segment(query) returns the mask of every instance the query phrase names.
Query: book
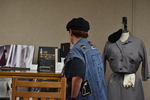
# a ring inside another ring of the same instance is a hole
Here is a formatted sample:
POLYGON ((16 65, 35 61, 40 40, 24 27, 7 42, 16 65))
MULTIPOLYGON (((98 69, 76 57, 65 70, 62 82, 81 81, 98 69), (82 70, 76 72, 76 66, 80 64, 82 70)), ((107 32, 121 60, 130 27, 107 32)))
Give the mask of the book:
POLYGON ((7 50, 6 63, 5 67, 6 66, 11 66, 9 65, 10 63, 12 52, 12 48, 13 50, 14 45, 5 45, 5 46, 7 50))
POLYGON ((61 49, 57 48, 56 50, 55 48, 55 73, 61 73, 64 63, 62 59, 60 58, 62 58, 61 55, 61 49))
POLYGON ((61 43, 61 57, 64 57, 65 58, 69 52, 70 50, 70 43, 61 43))
POLYGON ((14 48, 12 58, 12 63, 11 61, 12 66, 17 67, 25 68, 29 68, 32 67, 32 64, 34 52, 35 46, 31 45, 14 45, 14 48))
POLYGON ((59 47, 47 47, 41 46, 39 47, 38 56, 38 71, 41 72, 46 72, 55 73, 55 49, 59 47))
POLYGON ((10 61, 12 52, 13 45, 3 45, 1 46, 0 47, 0 65, 1 67, 8 66, 9 66, 10 61))
MULTIPOLYGON (((0 98, 7 98, 11 98, 12 90, 11 83, 12 85, 12 78, 0 78, 0 98)), ((12 99, 10 99, 10 100, 11 100, 12 99)))
POLYGON ((0 66, 3 67, 10 67, 25 68, 29 68, 33 65, 32 64, 33 59, 34 51, 35 46, 31 45, 2 45, 4 46, 0 46, 0 66))
POLYGON ((0 66, 3 67, 7 65, 8 65, 10 58, 10 57, 12 53, 12 51, 13 45, 1 45, 0 48, 0 66))
POLYGON ((55 49, 55 57, 56 55, 55 60, 55 73, 61 73, 64 65, 64 60, 68 53, 69 53, 70 49, 70 43, 61 43, 60 47, 61 45, 61 48, 59 49, 55 49))

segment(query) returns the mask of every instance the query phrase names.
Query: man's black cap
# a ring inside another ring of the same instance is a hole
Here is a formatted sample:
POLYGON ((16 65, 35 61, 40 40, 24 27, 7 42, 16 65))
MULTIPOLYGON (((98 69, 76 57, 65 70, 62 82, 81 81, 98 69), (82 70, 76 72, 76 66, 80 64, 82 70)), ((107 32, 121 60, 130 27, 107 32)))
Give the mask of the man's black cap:
POLYGON ((68 32, 69 30, 70 29, 71 29, 83 31, 88 32, 89 28, 90 30, 89 22, 84 19, 80 17, 78 18, 73 18, 71 21, 70 20, 66 26, 68 32))

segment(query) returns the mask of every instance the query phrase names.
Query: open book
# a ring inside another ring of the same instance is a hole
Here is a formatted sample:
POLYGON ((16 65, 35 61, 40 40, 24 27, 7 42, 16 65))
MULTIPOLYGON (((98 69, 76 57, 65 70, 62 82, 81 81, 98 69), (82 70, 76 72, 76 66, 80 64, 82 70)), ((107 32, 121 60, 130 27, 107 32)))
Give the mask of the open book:
POLYGON ((0 46, 0 67, 14 67, 25 68, 29 68, 33 65, 32 64, 33 59, 34 51, 35 46, 31 45, 2 45, 4 46, 0 46))

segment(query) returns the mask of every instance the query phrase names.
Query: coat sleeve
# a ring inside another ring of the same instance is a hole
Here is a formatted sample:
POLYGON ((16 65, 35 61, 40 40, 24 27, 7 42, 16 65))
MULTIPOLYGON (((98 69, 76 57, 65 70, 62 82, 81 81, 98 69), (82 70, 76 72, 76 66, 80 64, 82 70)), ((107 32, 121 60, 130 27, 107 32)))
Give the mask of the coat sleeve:
POLYGON ((104 47, 103 54, 102 55, 104 67, 104 71, 106 74, 106 66, 107 54, 107 42, 104 47))
POLYGON ((147 81, 148 80, 150 76, 149 75, 148 62, 146 49, 144 43, 142 41, 142 68, 141 72, 142 78, 143 81, 147 81))

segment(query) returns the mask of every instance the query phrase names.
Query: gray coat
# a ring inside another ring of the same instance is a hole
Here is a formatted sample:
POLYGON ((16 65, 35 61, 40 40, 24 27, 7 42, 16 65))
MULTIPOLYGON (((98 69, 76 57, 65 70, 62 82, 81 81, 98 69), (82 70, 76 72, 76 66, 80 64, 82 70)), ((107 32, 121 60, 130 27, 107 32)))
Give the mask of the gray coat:
POLYGON ((106 59, 109 63, 109 65, 113 72, 114 72, 111 76, 109 80, 108 87, 108 94, 109 100, 144 100, 144 95, 143 90, 142 83, 139 77, 136 74, 135 82, 135 86, 133 87, 128 88, 124 88, 123 85, 124 74, 127 73, 136 73, 142 61, 142 79, 143 81, 147 81, 149 77, 148 66, 147 55, 145 47, 143 41, 138 38, 131 35, 130 35, 128 39, 124 42, 122 42, 119 40, 114 43, 108 42, 110 41, 106 42, 103 54, 104 65, 106 68, 106 59))

